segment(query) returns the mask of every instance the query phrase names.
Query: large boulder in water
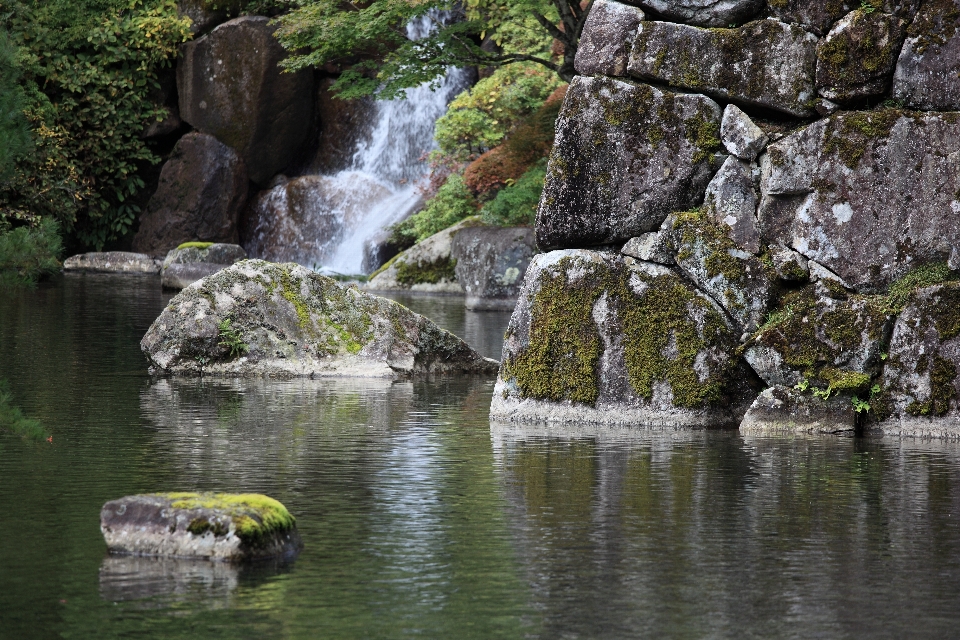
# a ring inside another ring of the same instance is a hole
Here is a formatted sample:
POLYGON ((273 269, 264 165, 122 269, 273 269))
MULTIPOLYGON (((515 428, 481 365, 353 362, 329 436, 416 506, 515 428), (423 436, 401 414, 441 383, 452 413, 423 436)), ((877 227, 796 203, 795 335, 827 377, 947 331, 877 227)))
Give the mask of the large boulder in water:
POLYGON ((235 152, 212 136, 194 132, 186 135, 178 141, 161 172, 158 186, 141 217, 139 229, 133 240, 134 250, 153 255, 161 255, 185 242, 196 240, 211 242, 237 243, 238 239, 238 218, 246 200, 248 181, 244 163, 235 152))
POLYGON ((713 100, 701 95, 676 94, 651 87, 608 78, 576 76, 570 84, 556 126, 556 141, 551 155, 536 224, 537 242, 541 249, 584 247, 624 242, 633 237, 658 228, 669 213, 700 205, 709 180, 719 166, 713 154, 720 149, 719 130, 721 110, 713 100))
POLYGON ((249 376, 357 376, 393 378, 421 373, 480 373, 496 371, 497 363, 479 355, 458 338, 397 303, 340 284, 295 264, 277 264, 247 259, 191 285, 173 298, 142 339, 141 347, 154 373, 166 374, 249 376))
POLYGON ((533 229, 526 227, 474 227, 460 230, 453 239, 451 253, 456 263, 455 269, 456 277, 466 294, 465 307, 471 310, 513 310, 527 267, 536 250, 533 229))
POLYGON ((607 252, 582 250, 562 250, 536 256, 529 266, 521 293, 506 333, 502 364, 491 407, 491 419, 524 422, 584 422, 672 427, 736 425, 756 394, 749 371, 734 354, 739 334, 713 300, 666 267, 607 252))
POLYGON ((238 152, 246 164, 251 180, 262 185, 293 161, 308 139, 313 119, 313 74, 310 70, 283 74, 277 64, 287 55, 273 35, 275 29, 267 17, 245 16, 221 24, 208 34, 183 45, 178 63, 177 76, 181 118, 202 132, 209 133, 238 152))
POLYGON ((281 503, 266 496, 254 494, 168 493, 129 496, 108 502, 102 508, 100 518, 101 530, 110 553, 146 556, 161 556, 236 561, 295 555, 302 547, 295 520, 281 503))
POLYGON ((190 242, 170 251, 162 263, 161 284, 164 289, 182 289, 196 281, 247 258, 247 254, 240 245, 217 243, 190 242))
POLYGON ((884 109, 864 112, 843 112, 817 122, 769 146, 762 160, 761 203, 758 214, 763 239, 769 244, 787 246, 826 267, 860 292, 879 292, 915 265, 947 261, 960 245, 960 113, 928 113, 884 109))
POLYGON ((815 95, 816 46, 817 38, 797 25, 788 25, 775 20, 759 20, 735 29, 705 29, 672 23, 652 21, 642 23, 635 39, 628 67, 629 72, 636 77, 702 93, 726 100, 774 109, 799 117, 809 116, 812 112, 810 104, 815 95))

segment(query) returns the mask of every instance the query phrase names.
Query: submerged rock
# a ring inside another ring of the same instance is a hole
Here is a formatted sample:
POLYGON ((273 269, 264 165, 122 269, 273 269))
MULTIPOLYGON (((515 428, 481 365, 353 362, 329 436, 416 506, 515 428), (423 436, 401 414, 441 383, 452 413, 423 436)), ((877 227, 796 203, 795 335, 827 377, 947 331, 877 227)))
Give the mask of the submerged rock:
POLYGON ((960 113, 923 113, 884 109, 869 112, 843 112, 817 122, 769 146, 762 162, 761 203, 758 214, 763 238, 767 243, 788 246, 825 267, 861 292, 879 292, 914 265, 946 261, 960 241, 960 113))
POLYGON ((745 415, 740 425, 740 432, 744 435, 784 435, 801 433, 814 434, 827 434, 854 433, 856 426, 856 413, 849 397, 839 396, 824 399, 789 388, 777 386, 766 389, 758 396, 745 415))
POLYGON ((626 76, 628 58, 639 25, 645 18, 645 14, 638 8, 611 0, 594 0, 583 28, 575 60, 575 67, 578 74, 589 75, 626 76))
POLYGON ((158 186, 140 219, 139 229, 133 240, 133 248, 142 252, 160 256, 182 243, 194 240, 231 243, 238 242, 238 218, 247 198, 248 180, 244 163, 234 151, 210 135, 192 132, 180 139, 162 169, 158 186))
POLYGON ((775 20, 759 20, 735 29, 705 29, 672 23, 652 21, 641 23, 635 40, 628 67, 629 72, 640 79, 656 81, 736 102, 775 109, 799 117, 805 117, 812 114, 811 100, 816 96, 814 83, 817 38, 796 25, 788 25, 775 20))
POLYGON ((190 286, 174 297, 149 329, 140 344, 153 373, 162 374, 293 377, 354 376, 394 378, 422 373, 479 373, 496 371, 497 362, 482 357, 459 339, 397 303, 348 287, 294 264, 276 264, 249 259, 222 270, 190 286))
POLYGON ((667 19, 707 27, 726 27, 733 23, 741 22, 754 16, 764 7, 764 0, 633 0, 636 4, 653 11, 667 19))
POLYGON ((243 158, 251 179, 261 185, 291 163, 308 139, 312 124, 313 100, 313 72, 308 70, 292 73, 283 72, 277 65, 287 54, 274 36, 275 26, 264 16, 243 16, 221 24, 206 35, 182 45, 177 67, 177 79, 181 118, 201 132, 210 134, 235 150, 243 158))
POLYGON ((460 230, 453 238, 451 254, 456 262, 456 277, 466 294, 465 307, 471 310, 510 310, 514 308, 529 262, 536 252, 533 229, 529 228, 475 227, 460 230))
POLYGON ((893 15, 861 9, 850 13, 834 25, 828 34, 818 43, 816 81, 819 94, 833 101, 843 102, 887 93, 890 88, 898 56, 906 34, 907 23, 893 15))
POLYGON ((295 555, 303 547, 294 518, 279 501, 257 494, 168 493, 129 496, 108 502, 102 508, 100 518, 101 530, 110 553, 149 556, 162 556, 232 561, 295 555))
POLYGON ((879 425, 885 434, 898 434, 904 436, 960 438, 960 378, 957 373, 960 362, 960 283, 953 282, 917 290, 911 296, 895 325, 882 381, 884 401, 878 412, 886 418, 879 425))
POLYGON ((557 137, 550 159, 536 223, 537 242, 541 249, 592 246, 624 242, 632 237, 657 229, 669 213, 700 205, 706 187, 718 164, 713 154, 720 149, 719 130, 721 111, 717 104, 705 96, 669 93, 656 88, 602 77, 592 78, 577 76, 571 82, 557 124, 557 137))
POLYGON ((157 261, 146 254, 126 252, 93 252, 71 256, 63 262, 63 271, 77 271, 134 274, 156 274, 160 272, 160 266, 157 261))
POLYGON ((562 250, 536 256, 531 263, 505 337, 503 361, 491 405, 491 420, 530 422, 578 422, 680 427, 736 425, 755 395, 748 372, 734 355, 738 334, 715 303, 668 268, 607 252, 580 250, 562 250))
POLYGON ((923 3, 908 30, 908 35, 898 59, 893 85, 893 98, 903 101, 907 106, 925 110, 960 110, 960 76, 957 69, 957 61, 960 57, 960 0, 932 0, 923 3))
POLYGON ((454 237, 463 229, 484 225, 477 216, 464 220, 427 238, 393 258, 372 275, 365 288, 374 291, 408 290, 433 293, 461 294, 465 291, 457 279, 456 260, 452 253, 454 237))

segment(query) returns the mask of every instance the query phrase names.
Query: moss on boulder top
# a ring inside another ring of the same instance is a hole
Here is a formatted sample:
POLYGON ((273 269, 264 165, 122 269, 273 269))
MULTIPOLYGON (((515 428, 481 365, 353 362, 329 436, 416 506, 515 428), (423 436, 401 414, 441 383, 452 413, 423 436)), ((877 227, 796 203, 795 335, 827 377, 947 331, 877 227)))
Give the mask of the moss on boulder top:
POLYGON ((141 347, 156 374, 252 376, 356 376, 393 378, 417 373, 450 372, 477 373, 495 371, 497 362, 482 357, 456 337, 398 303, 347 287, 295 264, 278 264, 248 259, 198 281, 173 298, 142 339, 141 347))

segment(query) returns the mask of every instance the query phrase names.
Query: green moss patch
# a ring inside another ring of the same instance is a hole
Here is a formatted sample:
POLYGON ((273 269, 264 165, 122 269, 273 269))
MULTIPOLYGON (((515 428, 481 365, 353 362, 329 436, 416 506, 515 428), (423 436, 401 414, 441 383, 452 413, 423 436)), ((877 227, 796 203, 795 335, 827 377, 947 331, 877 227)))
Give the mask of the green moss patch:
MULTIPOLYGON (((246 544, 257 546, 265 542, 274 534, 290 530, 295 526, 296 520, 279 501, 259 494, 189 493, 185 492, 154 494, 171 501, 172 508, 181 509, 210 509, 221 513, 231 518, 237 536, 246 544)), ((220 525, 198 517, 191 522, 187 529, 196 535, 201 535, 208 530, 219 529, 220 525)))
POLYGON ((189 248, 195 248, 201 250, 207 249, 215 243, 209 242, 192 241, 183 243, 177 246, 177 250, 189 248))
POLYGON ((417 284, 437 284, 443 281, 456 282, 456 260, 450 257, 444 257, 431 262, 415 262, 411 260, 405 260, 397 263, 397 281, 404 285, 411 286, 417 284))

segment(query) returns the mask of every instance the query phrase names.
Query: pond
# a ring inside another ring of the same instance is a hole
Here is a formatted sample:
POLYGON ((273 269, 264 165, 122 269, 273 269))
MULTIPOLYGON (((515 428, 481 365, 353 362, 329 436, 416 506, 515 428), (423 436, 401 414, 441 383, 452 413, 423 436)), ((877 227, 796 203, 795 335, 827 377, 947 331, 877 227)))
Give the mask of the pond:
MULTIPOLYGON (((33 291, 0 294, 0 378, 7 378, 24 413, 44 421, 54 442, 34 443, 0 432, 0 638, 750 638, 910 638, 955 636, 960 617, 960 445, 870 438, 757 439, 726 431, 521 427, 488 423, 493 380, 470 378, 429 381, 150 379, 137 343, 168 299, 156 279, 86 275, 59 278, 33 291), (217 563, 109 557, 99 531, 99 509, 105 501, 132 493, 188 489, 262 492, 281 499, 296 516, 306 549, 293 563, 236 567, 217 563)), ((458 298, 406 296, 401 301, 454 331, 487 355, 497 356, 508 314, 466 313, 458 298)))

